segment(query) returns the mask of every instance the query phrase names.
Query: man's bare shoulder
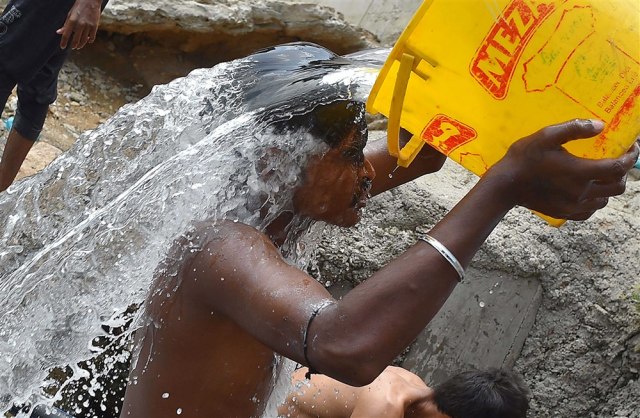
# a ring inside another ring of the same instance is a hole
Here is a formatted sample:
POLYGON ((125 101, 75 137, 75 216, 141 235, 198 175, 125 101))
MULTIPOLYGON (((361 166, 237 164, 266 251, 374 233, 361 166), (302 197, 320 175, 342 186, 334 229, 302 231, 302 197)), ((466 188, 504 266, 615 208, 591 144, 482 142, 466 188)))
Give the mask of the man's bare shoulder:
POLYGON ((190 260, 182 271, 183 285, 186 291, 192 293, 193 300, 199 300, 211 309, 233 318, 246 309, 246 303, 270 281, 264 281, 265 277, 283 277, 282 270, 289 268, 279 251, 264 233, 246 224, 230 221, 204 222, 197 224, 192 232, 198 244, 188 251, 190 260))
POLYGON ((266 270, 269 266, 278 265, 284 262, 278 249, 264 233, 251 226, 238 222, 224 220, 212 222, 202 222, 196 225, 193 234, 198 243, 192 251, 191 267, 187 270, 188 274, 197 277, 206 276, 207 279, 217 279, 221 278, 242 280, 245 284, 248 279, 254 277, 259 269, 266 270))
POLYGON ((195 257, 207 259, 215 255, 219 256, 229 254, 242 258, 243 254, 266 251, 280 253, 264 233, 249 225, 239 222, 228 220, 212 220, 197 223, 192 233, 196 241, 200 243, 198 252, 195 257))

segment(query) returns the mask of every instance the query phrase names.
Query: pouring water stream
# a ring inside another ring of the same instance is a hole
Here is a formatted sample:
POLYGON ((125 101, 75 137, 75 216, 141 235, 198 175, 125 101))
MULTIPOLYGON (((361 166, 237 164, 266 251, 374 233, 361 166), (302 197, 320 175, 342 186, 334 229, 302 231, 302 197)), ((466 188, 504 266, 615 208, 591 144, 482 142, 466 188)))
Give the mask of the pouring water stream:
MULTIPOLYGON (((290 204, 290 197, 308 153, 318 142, 299 140, 309 132, 272 132, 271 124, 308 112, 318 105, 346 99, 364 101, 375 79, 377 69, 386 58, 387 50, 343 58, 308 44, 295 44, 207 69, 200 69, 169 84, 155 87, 151 94, 137 103, 125 106, 96 130, 83 134, 74 147, 37 175, 16 184, 0 197, 0 412, 17 403, 53 403, 40 389, 51 367, 70 365, 80 375, 74 364, 93 355, 92 339, 105 333, 100 326, 143 299, 157 267, 173 239, 189 230, 191 222, 211 217, 237 220, 261 229, 290 204), (259 217, 259 210, 265 200, 270 204, 267 218, 259 217), (265 179, 265 170, 272 174, 265 179)), ((288 255, 290 262, 302 267, 310 260, 312 245, 295 245, 288 255)), ((308 234, 303 240, 314 240, 317 234, 308 234)))

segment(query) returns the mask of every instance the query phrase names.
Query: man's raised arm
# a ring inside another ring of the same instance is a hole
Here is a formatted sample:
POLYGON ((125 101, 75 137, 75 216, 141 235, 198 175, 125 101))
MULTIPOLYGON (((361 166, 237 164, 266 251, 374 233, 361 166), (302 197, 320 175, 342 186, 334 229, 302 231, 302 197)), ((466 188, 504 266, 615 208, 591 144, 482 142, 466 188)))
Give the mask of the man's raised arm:
MULTIPOLYGON (((480 246, 507 212, 517 204, 557 218, 584 220, 606 205, 609 197, 623 193, 625 189, 626 175, 638 158, 638 145, 634 145, 626 154, 617 159, 590 160, 572 156, 561 145, 569 141, 596 136, 604 127, 600 121, 576 120, 545 128, 515 143, 504 158, 487 172, 470 192, 430 231, 430 235, 447 248, 464 268, 468 265, 480 246)), ((438 312, 458 282, 459 275, 450 262, 430 244, 420 241, 346 295, 341 301, 321 311, 308 328, 310 342, 307 359, 319 371, 352 385, 368 384, 407 346, 438 312)), ((389 177, 382 174, 376 177, 389 177)))

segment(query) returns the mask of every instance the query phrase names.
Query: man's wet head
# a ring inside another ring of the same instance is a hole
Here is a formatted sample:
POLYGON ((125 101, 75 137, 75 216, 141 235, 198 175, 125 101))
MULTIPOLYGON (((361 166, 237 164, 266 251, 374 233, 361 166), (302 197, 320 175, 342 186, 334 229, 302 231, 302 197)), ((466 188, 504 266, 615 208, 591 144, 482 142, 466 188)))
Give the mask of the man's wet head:
POLYGON ((300 214, 341 226, 353 226, 360 218, 360 210, 365 206, 375 173, 372 166, 364 157, 363 150, 367 140, 367 129, 363 104, 343 101, 319 107, 306 117, 311 127, 311 134, 327 143, 330 148, 324 155, 311 157, 304 173, 303 182, 294 195, 294 209, 300 214))

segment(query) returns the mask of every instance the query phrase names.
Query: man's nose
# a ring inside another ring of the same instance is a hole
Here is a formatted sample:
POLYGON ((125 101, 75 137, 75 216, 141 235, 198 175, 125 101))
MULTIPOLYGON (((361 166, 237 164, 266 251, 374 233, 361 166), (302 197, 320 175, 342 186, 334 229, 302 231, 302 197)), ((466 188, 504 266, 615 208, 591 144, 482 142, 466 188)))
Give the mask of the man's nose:
POLYGON ((376 177, 375 169, 369 160, 365 158, 364 165, 364 176, 372 180, 376 177))

